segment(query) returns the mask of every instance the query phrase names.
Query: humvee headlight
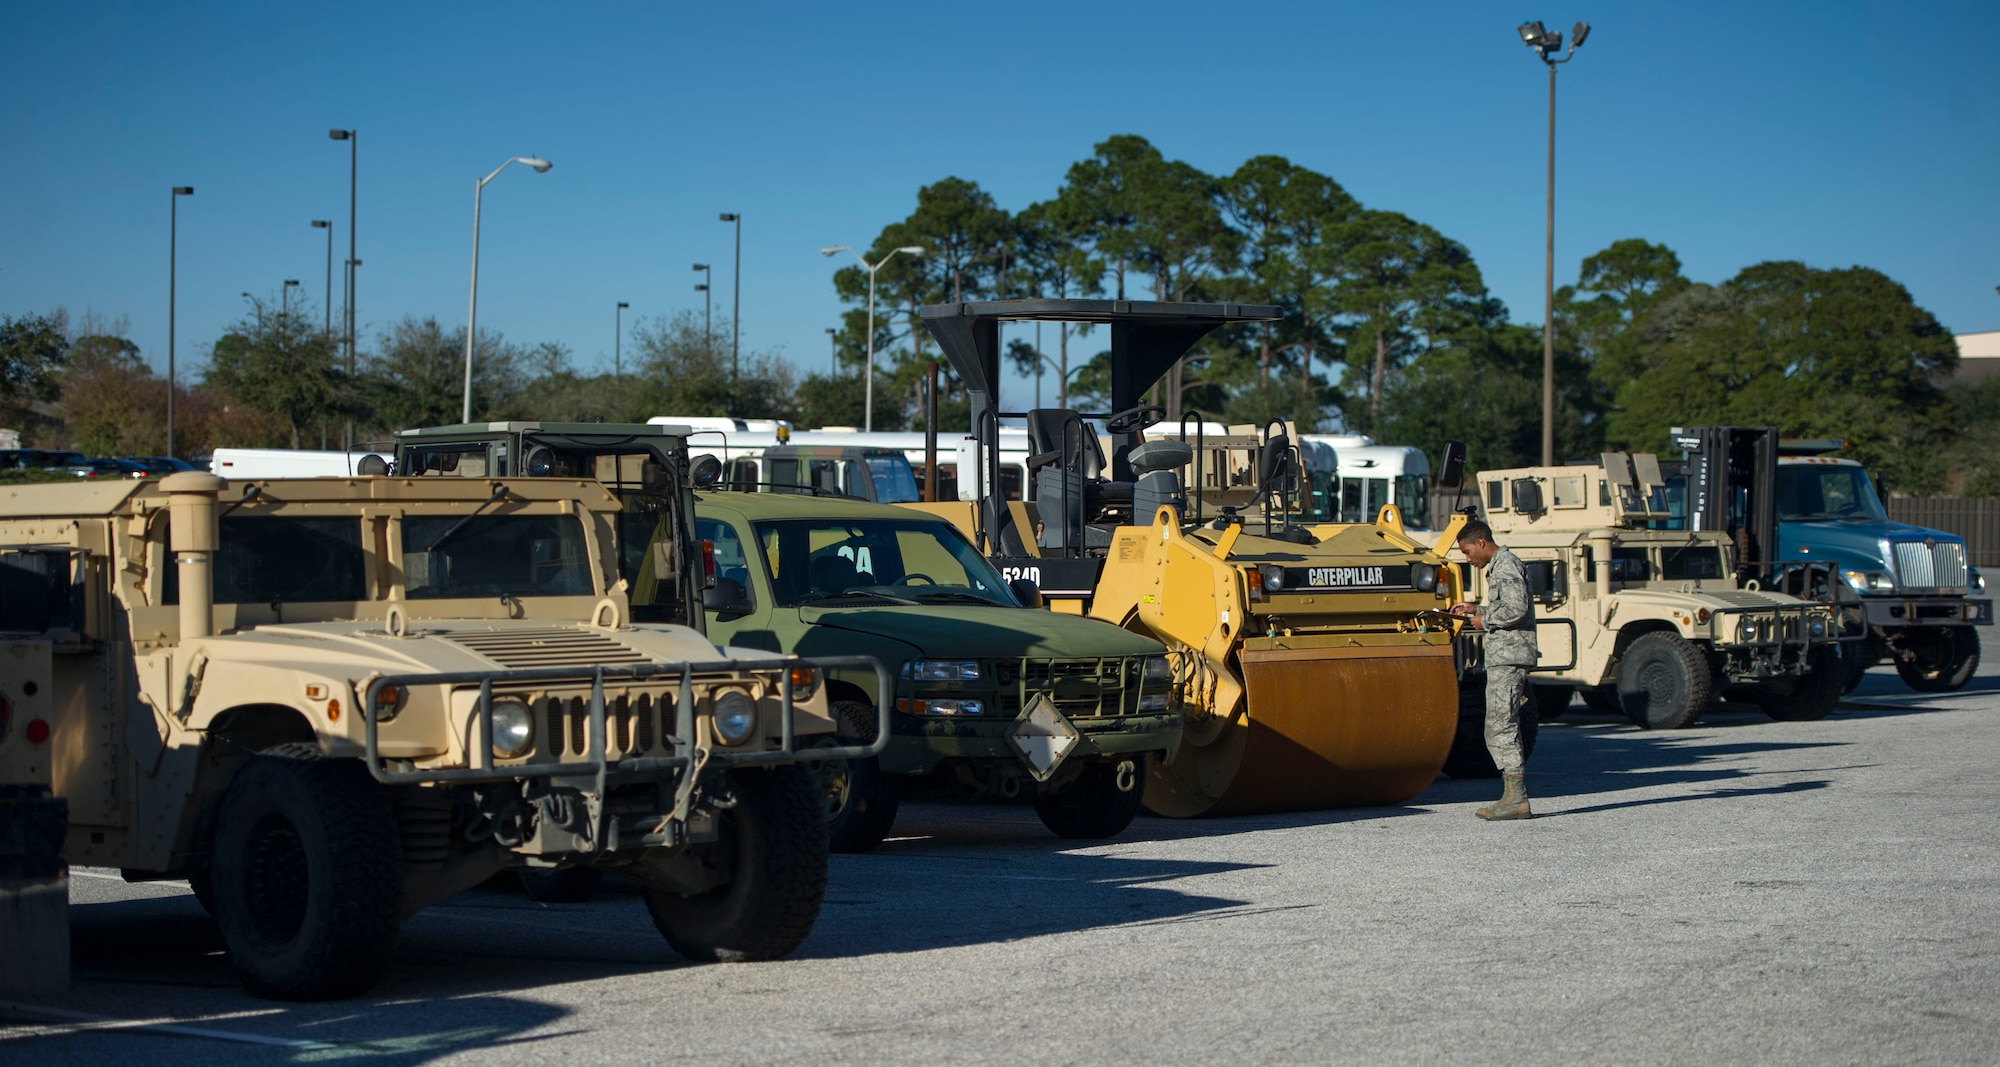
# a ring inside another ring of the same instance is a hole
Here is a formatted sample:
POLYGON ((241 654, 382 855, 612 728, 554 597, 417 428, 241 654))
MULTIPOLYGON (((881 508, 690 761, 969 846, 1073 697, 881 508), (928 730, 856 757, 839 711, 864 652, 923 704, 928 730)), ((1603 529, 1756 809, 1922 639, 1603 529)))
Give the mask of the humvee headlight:
POLYGON ((1430 592, 1436 589, 1438 581, 1438 569, 1435 565, 1419 562, 1411 565, 1411 581, 1414 588, 1419 591, 1430 592))
POLYGON ((750 736, 756 724, 756 704, 749 695, 740 689, 729 689, 719 693, 714 699, 713 706, 714 729, 719 739, 726 745, 740 744, 750 736))
POLYGON ((402 686, 384 685, 375 690, 373 713, 377 723, 391 722, 402 709, 406 700, 407 692, 402 686))
POLYGON ((921 659, 907 662, 901 676, 918 681, 959 681, 976 680, 981 677, 980 663, 975 660, 932 660, 921 659))
POLYGON ((534 742, 533 716, 528 706, 519 700, 503 699, 492 702, 492 751, 497 758, 508 759, 520 758, 528 753, 534 742))
POLYGON ((1809 633, 1814 637, 1821 637, 1825 635, 1827 629, 1826 620, 1818 615, 1814 615, 1809 619, 1808 626, 1809 633))

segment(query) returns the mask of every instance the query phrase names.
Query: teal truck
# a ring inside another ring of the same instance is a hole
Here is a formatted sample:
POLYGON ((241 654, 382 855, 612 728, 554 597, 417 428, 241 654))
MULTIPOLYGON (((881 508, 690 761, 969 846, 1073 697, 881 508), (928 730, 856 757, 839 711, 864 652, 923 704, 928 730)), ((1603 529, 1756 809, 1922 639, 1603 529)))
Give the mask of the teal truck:
MULTIPOLYGON (((707 634, 725 646, 814 656, 864 651, 886 663, 897 678, 889 742, 878 758, 824 761, 817 772, 826 793, 830 844, 835 851, 865 852, 889 835, 904 787, 994 799, 1030 798, 1045 826, 1070 838, 1109 838, 1125 829, 1139 808, 1148 756, 1165 756, 1179 744, 1182 718, 1170 699, 1172 677, 1162 644, 1109 623, 1040 610, 1038 591, 1026 582, 1007 583, 950 522, 910 509, 847 499, 780 494, 704 491, 697 494, 696 533, 713 565, 713 581, 704 597, 707 634)), ((871 743, 879 684, 873 673, 832 671, 826 684, 841 742, 871 743)))

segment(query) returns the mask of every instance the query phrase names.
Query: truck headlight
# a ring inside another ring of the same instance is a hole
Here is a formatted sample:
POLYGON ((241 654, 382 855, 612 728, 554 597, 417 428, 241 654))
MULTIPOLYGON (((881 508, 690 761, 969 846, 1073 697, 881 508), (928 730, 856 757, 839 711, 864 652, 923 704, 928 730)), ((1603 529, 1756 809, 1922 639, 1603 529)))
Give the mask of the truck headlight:
POLYGON ((726 746, 740 744, 750 736, 756 723, 756 704, 749 695, 740 689, 728 689, 715 696, 713 703, 713 717, 715 733, 726 746))
POLYGON ((1808 627, 1809 633, 1814 637, 1823 637, 1827 631, 1827 620, 1820 616, 1814 615, 1809 618, 1808 627))
POLYGON ((1438 578, 1438 568, 1434 565, 1419 562, 1411 565, 1411 581, 1414 588, 1424 592, 1430 592, 1436 589, 1438 578))
POLYGON ((1970 583, 1972 591, 1976 593, 1983 593, 1986 589, 1986 581, 1983 575, 1976 571, 1972 571, 1970 578, 1970 583))
POLYGON ((1281 565, 1263 564, 1258 569, 1261 584, 1265 590, 1276 593, 1283 590, 1285 582, 1285 574, 1284 569, 1281 565))
POLYGON ((503 699, 492 702, 492 750, 495 758, 514 759, 526 755, 534 743, 533 716, 528 706, 519 700, 503 699))
POLYGON ((976 680, 981 677, 980 664, 975 660, 934 660, 921 659, 907 662, 902 669, 902 677, 919 681, 959 681, 976 680))
POLYGON ((1842 574, 1846 582, 1858 593, 1894 591, 1894 579, 1886 572, 1872 571, 1867 572, 1857 571, 1846 571, 1842 574))
POLYGON ((1141 694, 1137 706, 1139 711, 1164 711, 1168 708, 1170 691, 1173 681, 1172 668, 1166 656, 1150 656, 1143 659, 1140 675, 1141 694))

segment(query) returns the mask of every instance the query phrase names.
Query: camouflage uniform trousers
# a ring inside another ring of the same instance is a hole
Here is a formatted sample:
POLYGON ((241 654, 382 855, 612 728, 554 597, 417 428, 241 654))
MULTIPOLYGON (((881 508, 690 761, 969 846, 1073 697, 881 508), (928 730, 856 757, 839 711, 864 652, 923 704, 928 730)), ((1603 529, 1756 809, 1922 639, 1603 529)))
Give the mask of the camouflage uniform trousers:
POLYGON ((1485 686, 1486 713, 1485 724, 1485 742, 1496 766, 1501 772, 1522 771, 1524 762, 1520 738, 1520 720, 1531 699, 1527 668, 1523 666, 1489 664, 1486 669, 1485 686))

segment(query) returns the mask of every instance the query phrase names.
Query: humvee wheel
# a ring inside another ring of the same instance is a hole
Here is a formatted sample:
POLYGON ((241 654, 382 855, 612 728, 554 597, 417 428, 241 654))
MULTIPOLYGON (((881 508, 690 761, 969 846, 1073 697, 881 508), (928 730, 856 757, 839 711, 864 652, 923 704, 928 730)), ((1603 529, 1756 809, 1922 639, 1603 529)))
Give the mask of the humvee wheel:
POLYGON ((523 889, 532 900, 545 903, 579 903, 587 901, 592 897, 601 883, 603 875, 600 869, 588 865, 556 869, 528 869, 519 871, 519 880, 523 889))
MULTIPOLYGON (((837 853, 861 853, 871 850, 887 838, 898 812, 900 791, 895 777, 881 771, 878 759, 856 760, 820 760, 810 765, 809 773, 825 802, 825 821, 830 851, 837 853)), ((838 726, 835 742, 842 745, 869 744, 873 739, 876 727, 876 709, 859 701, 835 701, 830 709, 838 726)))
POLYGON ((1144 769, 1136 756, 1131 769, 1122 777, 1127 788, 1120 789, 1120 765, 1126 761, 1094 761, 1086 765, 1080 774, 1059 792, 1038 796, 1034 804, 1037 815, 1049 830, 1061 837, 1075 839, 1099 839, 1113 837, 1126 829, 1136 816, 1143 793, 1144 769))
MULTIPOLYGON (((1442 769, 1443 773, 1455 779, 1491 779, 1500 775, 1485 741, 1485 708, 1483 687, 1475 688, 1460 684, 1459 718, 1452 744, 1442 769)), ((1540 723, 1531 706, 1520 715, 1519 732, 1524 762, 1532 756, 1538 737, 1540 723)))
POLYGON ((1842 695, 1850 694, 1864 680, 1867 670, 1872 666, 1873 652, 1872 642, 1868 640, 1842 642, 1839 651, 1843 676, 1842 695))
POLYGON ((1823 718, 1831 711, 1842 695, 1844 680, 1843 664, 1836 648, 1824 648, 1815 652, 1806 675, 1787 680, 1790 684, 1788 692, 1782 694, 1767 688, 1753 694, 1753 698, 1770 718, 1780 721, 1813 721, 1823 718))
POLYGON ((1580 693, 1585 705, 1594 713, 1604 715, 1624 715, 1624 710, 1615 685, 1608 685, 1581 687, 1580 693))
POLYGON ((704 858, 727 880, 719 887, 696 896, 684 896, 648 887, 645 901, 656 926, 674 950, 693 960, 740 962, 778 959, 792 952, 809 934, 820 910, 826 885, 828 848, 822 796, 802 766, 793 765, 762 769, 735 770, 727 774, 737 803, 718 813, 719 840, 693 848, 706 851, 704 858))
POLYGON ((1976 632, 1969 626, 1943 628, 1942 636, 1936 642, 1927 642, 1918 649, 1913 659, 1896 658, 1896 669, 1903 681, 1914 691, 1936 693, 1957 691, 1969 682, 1980 662, 1980 645, 1976 632))
POLYGON ((356 996, 375 986, 390 960, 400 929, 402 847, 388 797, 357 760, 325 758, 314 746, 291 744, 268 749, 244 764, 221 802, 209 875, 216 916, 232 968, 254 995, 289 1000, 321 1000, 356 996))
POLYGON ((188 879, 190 889, 197 902, 207 914, 213 917, 215 913, 215 907, 212 878, 209 870, 190 871, 188 879))
POLYGON ((1711 674, 1703 651, 1673 632, 1658 631, 1640 635, 1621 655, 1617 688, 1623 711, 1631 722, 1644 729, 1678 729, 1692 724, 1705 708, 1711 693, 1711 674))
POLYGON ((1530 688, 1535 698, 1536 719, 1540 722, 1547 722, 1556 720, 1569 708, 1577 691, 1575 687, 1564 685, 1545 686, 1537 685, 1530 688))

